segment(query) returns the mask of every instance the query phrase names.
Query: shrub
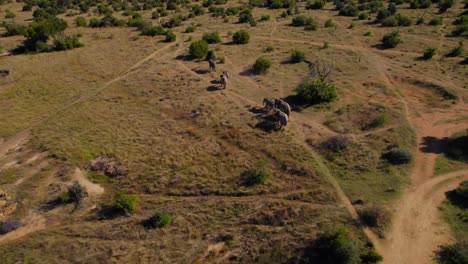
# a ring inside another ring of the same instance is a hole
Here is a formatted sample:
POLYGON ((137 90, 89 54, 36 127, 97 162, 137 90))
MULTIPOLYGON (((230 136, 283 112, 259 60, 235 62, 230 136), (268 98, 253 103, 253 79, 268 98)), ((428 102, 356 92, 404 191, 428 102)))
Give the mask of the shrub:
POLYGON ((238 44, 247 44, 249 41, 250 37, 250 33, 246 31, 242 30, 240 30, 236 32, 233 34, 232 40, 233 38, 233 43, 238 44))
POLYGON ((339 136, 334 136, 328 139, 321 144, 322 147, 332 152, 337 153, 338 153, 348 148, 348 147, 350 143, 350 139, 348 137, 341 135, 337 135, 339 136))
POLYGON ((459 25, 452 31, 452 34, 455 36, 459 36, 465 33, 466 32, 468 32, 468 23, 460 25, 459 25))
POLYGON ((122 193, 118 193, 114 198, 112 205, 113 209, 119 213, 124 214, 129 214, 135 211, 136 207, 136 196, 132 195, 127 195, 122 193))
POLYGON ((267 45, 264 49, 263 51, 266 52, 270 52, 274 51, 274 47, 271 45, 267 45))
POLYGON ((463 181, 455 191, 456 194, 461 197, 465 199, 465 200, 468 199, 468 181, 466 180, 464 181, 463 181))
POLYGON ((428 24, 434 26, 438 25, 442 25, 442 18, 436 17, 435 17, 431 19, 428 24))
POLYGON ((342 16, 349 16, 354 17, 358 16, 359 12, 359 11, 358 7, 354 4, 349 4, 345 6, 339 11, 339 15, 342 16))
POLYGON ((78 203, 84 198, 88 196, 88 194, 86 191, 79 183, 75 182, 72 186, 68 187, 67 191, 63 192, 59 195, 59 201, 62 203, 78 203))
POLYGON ((320 78, 317 78, 313 81, 307 79, 303 80, 295 89, 297 95, 305 102, 309 104, 314 104, 325 103, 334 101, 337 97, 336 90, 335 86, 331 84, 321 80, 320 78))
POLYGON ((310 248, 305 252, 305 257, 308 261, 308 263, 332 263, 337 264, 360 263, 360 259, 359 248, 353 240, 351 240, 347 232, 344 228, 339 228, 336 232, 329 234, 323 234, 318 237, 312 244, 310 248))
POLYGON ((367 20, 369 16, 368 13, 362 12, 358 15, 358 19, 363 20, 367 20))
POLYGON ((422 9, 429 8, 431 6, 432 2, 431 0, 412 0, 414 1, 410 2, 410 8, 415 9, 422 9))
POLYGON ((70 36, 66 36, 55 39, 53 43, 54 45, 54 49, 57 50, 68 50, 80 47, 84 46, 83 45, 79 40, 79 36, 77 35, 72 35, 70 36))
POLYGON ((253 16, 250 9, 244 9, 243 11, 239 13, 239 23, 249 23, 252 19, 253 21, 253 16))
POLYGON ((203 40, 199 40, 199 41, 192 42, 189 49, 189 52, 192 57, 196 59, 204 59, 206 56, 208 52, 208 44, 207 42, 203 40))
POLYGON ((468 134, 464 132, 464 134, 454 136, 448 139, 446 144, 445 151, 445 152, 449 158, 460 160, 468 160, 468 134))
POLYGON ((452 245, 449 245, 441 246, 436 253, 435 258, 435 259, 438 263, 445 264, 455 264, 468 263, 468 241, 466 240, 465 240, 452 245))
POLYGON ((175 32, 174 34, 171 30, 167 30, 169 31, 166 31, 165 36, 165 42, 172 42, 176 41, 176 37, 175 32))
POLYGON ((212 59, 215 60, 216 58, 215 54, 213 50, 209 50, 207 54, 205 59, 208 60, 212 59))
POLYGON ((312 18, 308 18, 307 22, 304 28, 306 30, 310 30, 308 31, 312 30, 315 31, 317 30, 319 26, 317 22, 312 18))
POLYGON ((394 48, 401 42, 400 38, 400 34, 399 31, 394 31, 392 32, 384 35, 384 36, 382 40, 383 47, 388 48, 394 48))
POLYGON ((468 14, 464 15, 461 15, 452 22, 453 25, 459 25, 468 24, 468 14))
POLYGON ((297 49, 293 49, 295 50, 292 50, 290 60, 291 63, 299 63, 304 61, 305 59, 305 53, 302 51, 297 49))
POLYGON ((252 19, 249 23, 251 25, 249 26, 256 27, 257 25, 257 21, 252 19))
POLYGON ((5 18, 7 19, 11 19, 13 20, 16 16, 16 14, 15 14, 9 9, 8 8, 5 12, 5 18))
POLYGON ((356 27, 356 23, 352 22, 349 26, 348 28, 353 29, 356 27))
POLYGON ((437 48, 431 47, 429 47, 424 51, 422 59, 423 58, 425 60, 429 60, 433 58, 433 57, 437 52, 437 48))
POLYGON ((258 74, 266 73, 269 68, 270 68, 272 63, 271 62, 268 58, 264 57, 258 57, 253 67, 253 71, 258 74))
POLYGON ((167 32, 166 31, 161 25, 154 26, 147 24, 141 28, 141 34, 147 36, 152 36, 163 35, 167 32))
POLYGON ((379 253, 374 250, 376 249, 371 249, 369 250, 360 256, 362 263, 377 263, 383 260, 383 257, 379 253))
POLYGON ((5 22, 4 27, 6 31, 4 34, 4 36, 9 37, 7 36, 24 35, 27 29, 27 27, 21 25, 10 23, 6 23, 5 22))
POLYGON ((172 218, 169 214, 162 212, 157 212, 146 221, 146 226, 149 228, 160 228, 165 227, 171 224, 172 220, 172 218))
POLYGON ((260 19, 260 21, 269 21, 270 19, 270 15, 262 15, 260 19))
POLYGON ((399 148, 393 148, 388 151, 382 155, 382 158, 386 159, 388 161, 392 164, 397 165, 409 163, 412 159, 412 154, 407 150, 399 148))
POLYGON ((87 27, 87 23, 86 19, 80 16, 79 16, 75 18, 75 25, 78 27, 87 27))
POLYGON ((292 20, 292 21, 291 25, 297 27, 304 26, 306 25, 307 17, 301 15, 294 17, 292 20))
POLYGON ((386 228, 390 222, 390 217, 391 219, 390 213, 389 211, 382 207, 374 206, 368 206, 358 211, 361 220, 366 226, 382 229, 386 228))
POLYGON ((367 31, 364 35, 365 36, 372 36, 372 32, 371 31, 367 31))
POLYGON ((379 127, 383 125, 388 121, 389 117, 390 116, 386 113, 383 113, 377 116, 377 117, 373 119, 367 127, 368 129, 375 128, 379 127))
POLYGON ((446 11, 454 5, 454 0, 439 0, 439 10, 441 13, 446 11))
POLYGON ((329 27, 335 27, 336 25, 336 23, 331 19, 329 19, 325 22, 324 27, 328 28, 329 27))
POLYGON ((246 186, 253 186, 265 183, 269 176, 269 173, 264 164, 263 163, 259 165, 258 164, 256 169, 254 169, 250 170, 245 173, 244 172, 243 184, 246 186))
POLYGON ((323 44, 322 49, 326 49, 329 48, 329 42, 328 41, 324 41, 323 44))
POLYGON ((313 2, 309 1, 307 4, 306 8, 309 9, 323 9, 323 8, 325 5, 325 1, 323 0, 316 0, 313 2))
POLYGON ((221 41, 221 39, 218 32, 209 32, 211 33, 206 33, 202 35, 204 36, 201 38, 209 44, 220 43, 221 41))
POLYGON ((199 4, 194 4, 196 5, 193 5, 191 9, 192 9, 193 14, 195 14, 195 16, 199 16, 204 14, 205 12, 202 6, 198 5, 199 4))
POLYGON ((464 50, 463 48, 463 44, 461 41, 458 46, 452 49, 446 56, 449 57, 456 57, 461 55, 464 50))

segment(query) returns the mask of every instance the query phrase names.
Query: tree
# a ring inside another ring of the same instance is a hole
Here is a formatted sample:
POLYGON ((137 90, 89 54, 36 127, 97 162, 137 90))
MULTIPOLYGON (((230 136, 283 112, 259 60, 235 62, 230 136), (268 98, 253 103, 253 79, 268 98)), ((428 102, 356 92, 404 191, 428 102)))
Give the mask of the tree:
POLYGON ((400 38, 400 34, 399 31, 396 30, 392 32, 391 33, 385 34, 382 40, 383 46, 386 48, 394 48, 401 42, 400 38))
POLYGON ((78 27, 87 27, 87 24, 86 19, 80 16, 79 16, 75 18, 75 25, 78 27))
POLYGON ((233 39, 233 43, 238 44, 247 44, 249 41, 250 37, 250 33, 244 30, 240 30, 236 32, 235 32, 232 38, 233 39))
POLYGON ((67 28, 67 24, 64 20, 54 17, 43 21, 37 22, 32 22, 24 33, 24 35, 26 38, 23 43, 23 45, 20 49, 27 51, 44 51, 47 46, 47 43, 50 37, 55 39, 58 34, 62 32, 67 28))
POLYGON ((203 40, 199 40, 199 41, 192 42, 189 48, 189 52, 192 57, 196 59, 204 59, 206 56, 208 52, 208 44, 207 42, 203 40))
POLYGON ((304 102, 308 104, 312 104, 325 103, 334 101, 337 97, 336 90, 335 86, 328 80, 328 76, 330 75, 333 70, 333 66, 324 64, 318 61, 317 61, 311 65, 311 72, 309 77, 304 79, 295 89, 296 93, 304 102))

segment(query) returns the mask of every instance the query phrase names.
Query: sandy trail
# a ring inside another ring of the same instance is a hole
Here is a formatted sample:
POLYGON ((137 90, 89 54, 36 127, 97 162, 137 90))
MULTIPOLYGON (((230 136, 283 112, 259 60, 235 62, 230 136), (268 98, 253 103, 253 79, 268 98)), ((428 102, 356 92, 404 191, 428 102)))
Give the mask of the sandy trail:
POLYGON ((104 188, 99 185, 88 180, 87 178, 79 168, 75 168, 74 174, 73 174, 72 178, 78 182, 81 186, 85 187, 86 191, 91 195, 99 195, 103 193, 104 193, 104 188))
POLYGON ((1 144, 0 145, 0 158, 1 158, 6 155, 9 151, 14 149, 25 142, 26 142, 30 134, 30 132, 25 130, 26 131, 21 131, 17 134, 1 144))

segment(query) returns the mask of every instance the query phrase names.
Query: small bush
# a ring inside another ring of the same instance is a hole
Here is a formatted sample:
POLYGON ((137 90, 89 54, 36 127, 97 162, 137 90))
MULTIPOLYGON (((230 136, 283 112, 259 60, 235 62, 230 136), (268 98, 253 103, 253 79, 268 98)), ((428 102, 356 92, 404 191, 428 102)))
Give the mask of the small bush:
POLYGON ((390 116, 386 113, 382 113, 372 120, 370 124, 366 127, 369 129, 375 128, 379 127, 383 125, 388 121, 389 117, 390 116))
POLYGON ((466 240, 465 240, 452 245, 449 245, 441 246, 436 253, 435 258, 436 262, 442 264, 459 264, 468 263, 468 241, 466 240))
POLYGON ((172 42, 176 41, 176 37, 175 32, 174 34, 171 30, 167 30, 169 31, 166 31, 165 36, 165 42, 172 42))
POLYGON ((171 224, 172 220, 172 218, 169 214, 162 212, 157 212, 146 221, 146 226, 149 228, 160 228, 165 227, 171 224))
POLYGON ((83 45, 79 40, 79 36, 77 35, 74 35, 70 36, 66 36, 55 39, 53 43, 54 43, 54 49, 57 50, 70 50, 76 48, 82 47, 83 45))
POLYGON ((422 59, 423 58, 425 60, 429 60, 433 58, 434 54, 435 56, 437 52, 437 48, 431 47, 428 48, 424 51, 422 59))
POLYGON ((233 43, 238 44, 246 44, 249 42, 250 38, 250 33, 246 31, 242 30, 240 30, 236 32, 233 34, 232 40, 233 38, 233 43))
POLYGON ((358 245, 349 237, 348 232, 343 228, 339 228, 336 232, 329 234, 323 234, 318 237, 312 244, 310 248, 305 252, 305 258, 309 261, 306 263, 330 263, 339 264, 360 263, 360 254, 358 245))
POLYGON ((270 19, 270 15, 262 15, 260 19, 260 21, 269 21, 270 19))
POLYGON ((367 20, 369 16, 368 14, 369 13, 361 12, 358 17, 359 20, 367 20))
POLYGON ((446 11, 453 6, 455 1, 453 0, 439 0, 439 12, 443 13, 444 12, 446 11))
POLYGON ((346 136, 338 135, 339 136, 334 136, 328 139, 321 144, 322 147, 329 151, 336 153, 338 153, 348 148, 348 147, 350 143, 350 139, 346 136))
POLYGON ((253 21, 253 16, 250 9, 246 9, 239 13, 239 23, 249 23, 252 19, 253 21))
POLYGON ((463 44, 461 41, 458 46, 452 49, 447 55, 447 57, 456 57, 461 55, 464 50, 463 45, 463 44))
POLYGON ((351 22, 348 28, 350 29, 354 29, 356 27, 356 23, 352 22, 352 24, 351 22))
POLYGON ((397 165, 409 163, 412 159, 412 154, 408 151, 404 149, 396 148, 392 148, 392 149, 382 155, 382 158, 386 159, 388 161, 392 164, 397 165))
POLYGON ((383 47, 388 48, 394 48, 401 42, 400 38, 400 34, 399 31, 394 31, 392 32, 384 35, 384 36, 382 40, 383 47))
POLYGON ((264 57, 258 57, 253 67, 253 71, 258 74, 266 73, 271 66, 272 63, 271 62, 268 58, 264 57))
POLYGON ((208 44, 207 42, 203 40, 199 40, 191 43, 189 50, 190 55, 195 59, 204 59, 206 56, 208 52, 208 44))
POLYGON ((127 195, 122 193, 118 193, 114 198, 112 205, 113 209, 117 212, 121 214, 129 214, 135 211, 136 207, 136 196, 132 195, 127 195))
POLYGON ((336 25, 336 23, 331 19, 329 19, 325 22, 324 27, 328 28, 329 27, 335 27, 336 25))
POLYGON ((313 2, 308 2, 306 8, 309 9, 323 9, 323 8, 325 5, 325 1, 323 0, 316 0, 313 2))
POLYGON ((302 51, 297 49, 293 49, 295 50, 292 50, 290 60, 291 63, 299 63, 305 61, 305 53, 302 51))
POLYGON ((359 12, 357 5, 353 4, 349 4, 340 9, 339 14, 341 16, 349 16, 354 17, 358 16, 359 12))
POLYGON ((270 52, 274 51, 274 47, 271 45, 267 45, 264 49, 263 51, 266 52, 270 52))
POLYGON ((326 49, 329 48, 329 42, 328 41, 324 41, 323 44, 322 49, 326 49))
POLYGON ((209 59, 215 60, 216 58, 216 56, 213 50, 209 50, 206 56, 205 60, 211 60, 209 59))
POLYGON ((206 33, 202 35, 204 36, 201 38, 209 44, 213 44, 222 42, 220 36, 218 32, 209 32, 211 33, 206 33))
POLYGON ((368 206, 358 211, 361 220, 366 226, 377 228, 382 230, 386 228, 390 222, 390 217, 391 219, 390 213, 389 211, 381 207, 375 206, 368 206))
POLYGON ((367 31, 364 35, 365 36, 372 36, 372 32, 371 31, 367 31))
POLYGON ((10 23, 6 23, 3 25, 6 31, 4 34, 5 37, 19 35, 23 35, 26 33, 27 27, 21 25, 10 23))
POLYGON ((258 168, 249 171, 244 174, 243 184, 246 186, 253 186, 265 183, 269 176, 269 173, 264 164, 258 165, 258 168))
POLYGON ((75 25, 78 27, 87 27, 87 23, 86 19, 80 16, 79 16, 75 18, 75 25))
POLYGON ((147 24, 141 28, 141 35, 150 36, 154 36, 163 35, 167 32, 166 31, 161 25, 154 26, 147 24))
POLYGON ((88 196, 88 194, 86 191, 80 184, 76 182, 72 186, 68 187, 67 191, 63 192, 59 195, 59 201, 62 203, 78 203, 84 198, 88 196))
POLYGON ((305 26, 307 22, 307 17, 300 15, 298 16, 293 18, 292 21, 291 25, 297 27, 305 26))
POLYGON ((434 18, 432 18, 429 22, 428 24, 434 26, 438 25, 442 25, 442 18, 436 17, 434 18))
POLYGON ((337 97, 336 90, 335 86, 319 79, 318 77, 313 81, 307 79, 303 80, 295 89, 297 95, 305 102, 309 104, 314 104, 325 103, 334 101, 337 97))

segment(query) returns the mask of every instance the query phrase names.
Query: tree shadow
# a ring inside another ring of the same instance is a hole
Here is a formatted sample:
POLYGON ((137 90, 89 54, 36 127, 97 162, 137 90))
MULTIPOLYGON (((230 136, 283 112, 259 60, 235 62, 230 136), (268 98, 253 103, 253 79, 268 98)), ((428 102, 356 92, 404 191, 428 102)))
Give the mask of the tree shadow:
POLYGON ((250 68, 246 70, 239 73, 242 76, 253 76, 258 74, 252 69, 250 68))
POLYGON ((445 152, 444 150, 446 145, 448 141, 447 137, 442 138, 438 138, 430 136, 427 136, 422 138, 423 144, 422 142, 423 145, 419 148, 421 152, 428 153, 441 154, 445 152))
POLYGON ((466 209, 468 208, 468 200, 464 197, 459 194, 458 194, 456 190, 452 190, 445 193, 446 198, 454 205, 455 205, 461 208, 466 209))
POLYGON ((278 123, 274 114, 267 114, 270 112, 265 109, 266 110, 256 109, 250 109, 250 111, 257 111, 260 113, 256 115, 256 119, 260 121, 254 126, 255 129, 259 129, 267 133, 271 133, 278 130, 278 123))
POLYGON ((270 111, 269 110, 263 107, 264 108, 256 107, 251 107, 248 111, 255 114, 266 114, 270 111))
POLYGON ((282 99, 285 101, 291 106, 291 110, 296 112, 300 112, 304 109, 308 107, 313 106, 313 104, 311 104, 305 101, 302 97, 295 95, 290 95, 282 99))
POLYGON ((176 56, 176 60, 188 61, 192 60, 192 57, 190 55, 186 55, 183 54, 176 56))
POLYGON ((118 210, 115 208, 111 206, 107 205, 108 206, 103 206, 98 213, 98 216, 99 220, 110 220, 114 219, 123 215, 125 215, 122 211, 118 210))

